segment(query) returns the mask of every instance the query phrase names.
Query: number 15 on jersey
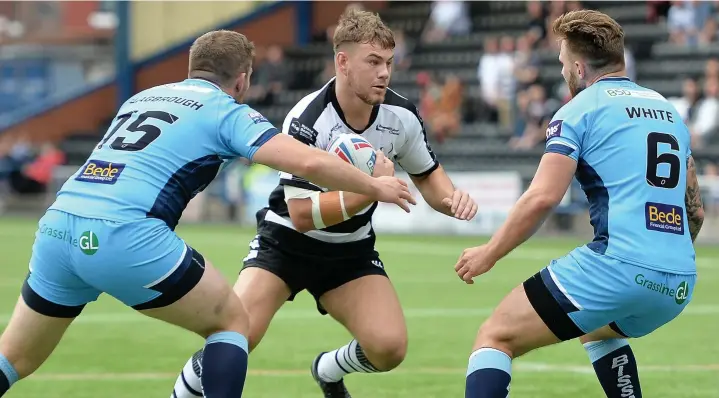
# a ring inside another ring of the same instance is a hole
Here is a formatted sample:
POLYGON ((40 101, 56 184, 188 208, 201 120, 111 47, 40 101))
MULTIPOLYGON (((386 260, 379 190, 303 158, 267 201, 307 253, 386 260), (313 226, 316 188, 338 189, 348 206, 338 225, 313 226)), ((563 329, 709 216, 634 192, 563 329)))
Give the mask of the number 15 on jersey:
MULTIPOLYGON (((178 116, 162 111, 146 111, 138 116, 124 131, 132 133, 143 133, 135 142, 124 142, 128 138, 124 135, 118 135, 110 145, 111 149, 126 151, 141 151, 161 135, 162 131, 161 126, 165 124, 173 124, 178 120, 178 116)), ((136 112, 130 112, 118 116, 116 125, 104 138, 102 142, 96 148, 100 149, 132 118, 136 115, 136 112)))

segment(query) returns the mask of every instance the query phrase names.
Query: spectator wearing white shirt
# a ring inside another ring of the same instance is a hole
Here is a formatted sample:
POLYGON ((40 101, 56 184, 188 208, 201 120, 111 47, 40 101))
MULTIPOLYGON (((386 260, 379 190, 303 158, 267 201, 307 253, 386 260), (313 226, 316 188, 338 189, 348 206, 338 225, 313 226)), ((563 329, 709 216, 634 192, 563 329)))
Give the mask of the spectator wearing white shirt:
POLYGON ((682 92, 683 96, 669 98, 669 100, 675 107, 685 123, 688 125, 692 125, 694 118, 693 116, 696 112, 696 106, 699 102, 700 96, 699 88, 697 82, 691 78, 687 78, 683 80, 682 92))
POLYGON ((716 30, 716 24, 712 17, 712 3, 694 1, 673 1, 668 13, 667 21, 670 33, 670 40, 677 44, 690 45, 705 44, 713 41, 716 30))
POLYGON ((446 0, 440 0, 432 2, 432 9, 429 20, 422 36, 423 42, 428 43, 434 43, 439 42, 451 36, 457 36, 469 34, 472 26, 468 8, 464 1, 446 0))
POLYGON ((485 41, 484 50, 485 52, 480 59, 478 70, 478 75, 483 101, 492 109, 497 111, 499 121, 501 126, 507 128, 511 127, 511 106, 514 96, 515 85, 514 70, 514 40, 510 37, 503 37, 501 41, 501 48, 496 38, 489 38, 485 41))
POLYGON ((691 142, 693 148, 698 148, 704 146, 710 135, 719 125, 719 80, 715 78, 709 78, 705 81, 704 92, 704 97, 697 106, 695 118, 692 124, 690 124, 691 142))

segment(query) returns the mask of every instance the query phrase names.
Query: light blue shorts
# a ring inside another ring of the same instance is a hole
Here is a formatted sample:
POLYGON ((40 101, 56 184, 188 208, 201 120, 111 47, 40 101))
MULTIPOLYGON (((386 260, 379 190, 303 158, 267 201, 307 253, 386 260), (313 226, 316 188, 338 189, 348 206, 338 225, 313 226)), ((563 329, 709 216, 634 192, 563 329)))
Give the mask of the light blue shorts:
POLYGON ((129 222, 118 222, 80 217, 56 210, 50 210, 40 219, 30 262, 30 272, 23 288, 23 297, 30 307, 43 314, 56 317, 73 317, 79 315, 86 303, 96 300, 103 292, 116 298, 125 304, 139 310, 166 306, 182 297, 198 283, 204 271, 204 260, 200 254, 187 245, 162 220, 151 218, 129 222))
POLYGON ((524 283, 525 290, 530 301, 549 328, 562 340, 578 337, 607 325, 625 337, 640 337, 648 334, 669 322, 679 315, 691 300, 696 281, 696 275, 682 275, 657 271, 624 262, 595 252, 585 246, 574 250, 567 255, 553 261, 545 268, 524 283))

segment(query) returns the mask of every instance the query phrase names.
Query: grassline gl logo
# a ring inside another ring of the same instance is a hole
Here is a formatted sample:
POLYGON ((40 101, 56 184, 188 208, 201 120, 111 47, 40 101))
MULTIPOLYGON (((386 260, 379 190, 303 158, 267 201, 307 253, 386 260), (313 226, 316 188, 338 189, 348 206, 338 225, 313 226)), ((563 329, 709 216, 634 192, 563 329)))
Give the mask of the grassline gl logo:
POLYGON ((675 288, 671 288, 663 283, 654 282, 648 279, 642 274, 637 274, 635 277, 635 283, 649 290, 674 298, 675 302, 680 305, 684 303, 688 297, 690 288, 688 281, 683 281, 675 288))
POLYGON ((79 245, 82 252, 87 255, 92 255, 96 253, 99 248, 99 242, 96 234, 91 231, 85 231, 80 237, 79 241, 79 245))

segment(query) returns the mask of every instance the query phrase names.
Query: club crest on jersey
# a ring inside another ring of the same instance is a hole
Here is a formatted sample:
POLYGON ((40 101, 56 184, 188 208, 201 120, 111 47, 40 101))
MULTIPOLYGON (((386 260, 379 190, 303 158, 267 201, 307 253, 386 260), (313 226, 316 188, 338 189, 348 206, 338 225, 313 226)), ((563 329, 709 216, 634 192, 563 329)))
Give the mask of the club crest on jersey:
POLYGON ((248 113, 249 118, 253 121, 254 124, 260 124, 258 123, 268 122, 268 120, 260 113, 255 111, 248 113))
POLYGON ((546 139, 548 140, 551 138, 555 137, 559 137, 561 134, 561 132, 563 120, 556 120, 551 122, 546 130, 546 139))
POLYGON ((108 162, 100 160, 89 160, 88 163, 83 166, 79 174, 75 178, 75 180, 85 182, 107 184, 115 184, 124 169, 125 164, 108 162))

